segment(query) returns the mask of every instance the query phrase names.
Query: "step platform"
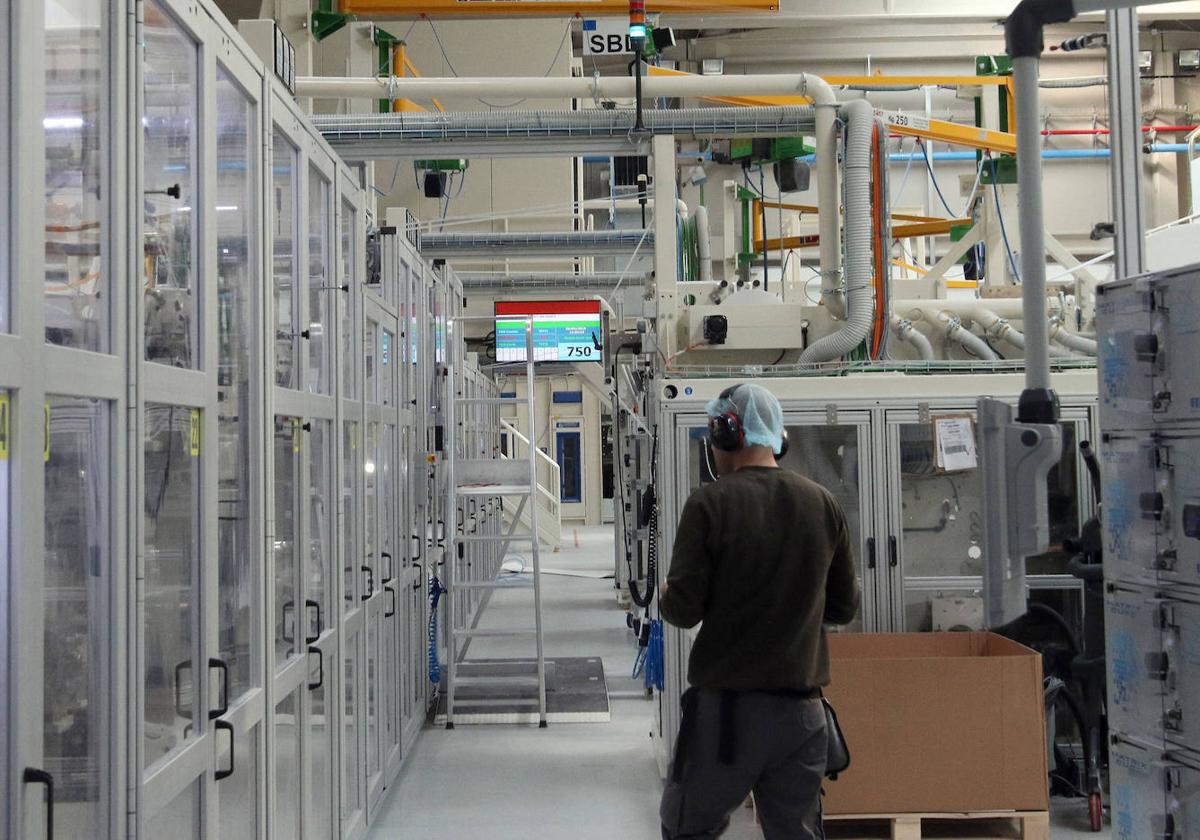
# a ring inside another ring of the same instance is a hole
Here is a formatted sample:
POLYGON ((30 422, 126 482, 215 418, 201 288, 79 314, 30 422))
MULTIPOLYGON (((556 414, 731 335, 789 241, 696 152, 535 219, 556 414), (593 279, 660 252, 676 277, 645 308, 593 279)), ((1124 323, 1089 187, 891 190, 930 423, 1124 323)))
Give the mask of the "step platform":
MULTIPOLYGON (((458 665, 455 693, 455 725, 480 724, 535 724, 539 723, 536 660, 530 659, 490 659, 468 660, 458 665)), ((546 659, 547 723, 608 723, 611 719, 608 692, 602 660, 598 657, 559 657, 546 659)), ((434 719, 435 725, 444 725, 446 721, 445 683, 444 679, 434 719)))

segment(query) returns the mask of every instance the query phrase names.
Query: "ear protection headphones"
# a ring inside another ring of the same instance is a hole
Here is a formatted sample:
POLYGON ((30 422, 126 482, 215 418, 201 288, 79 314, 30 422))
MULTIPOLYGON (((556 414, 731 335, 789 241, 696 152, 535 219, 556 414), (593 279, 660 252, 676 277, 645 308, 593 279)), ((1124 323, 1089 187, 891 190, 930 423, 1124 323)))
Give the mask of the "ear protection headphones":
MULTIPOLYGON (((735 452, 743 446, 745 434, 741 419, 734 409, 708 419, 709 439, 714 447, 720 450, 728 452, 735 452)), ((718 399, 722 401, 731 401, 732 396, 741 385, 736 385, 721 392, 718 399)))
MULTIPOLYGON (((736 452, 745 445, 745 433, 741 418, 734 409, 708 419, 708 430, 710 443, 717 449, 728 452, 736 452)), ((784 428, 782 434, 781 452, 775 456, 777 461, 786 457, 789 447, 788 431, 784 428)), ((735 385, 721 392, 717 398, 722 401, 732 401, 733 396, 741 385, 735 385)))

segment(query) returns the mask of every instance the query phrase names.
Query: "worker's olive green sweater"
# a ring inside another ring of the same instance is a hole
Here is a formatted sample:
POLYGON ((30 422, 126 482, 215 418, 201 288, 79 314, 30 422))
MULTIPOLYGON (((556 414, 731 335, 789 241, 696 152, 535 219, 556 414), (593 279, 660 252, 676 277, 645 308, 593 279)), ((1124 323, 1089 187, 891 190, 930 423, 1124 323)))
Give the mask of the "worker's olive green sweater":
POLYGON ((857 613, 860 598, 847 522, 841 506, 825 488, 789 470, 748 466, 695 491, 688 500, 681 515, 668 576, 668 589, 660 602, 661 615, 670 623, 687 629, 703 622, 692 649, 689 665, 689 682, 696 687, 742 691, 810 691, 829 684, 829 662, 823 624, 848 625, 857 613))

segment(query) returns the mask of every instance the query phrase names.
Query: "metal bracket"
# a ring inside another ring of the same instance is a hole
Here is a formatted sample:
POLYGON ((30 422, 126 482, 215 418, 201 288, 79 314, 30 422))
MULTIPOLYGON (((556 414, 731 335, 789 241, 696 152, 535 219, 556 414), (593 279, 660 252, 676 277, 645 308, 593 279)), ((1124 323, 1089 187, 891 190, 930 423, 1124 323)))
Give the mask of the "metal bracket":
POLYGON ((826 416, 826 425, 833 426, 837 425, 838 421, 838 408, 836 403, 828 403, 825 408, 826 416))
POLYGON ((333 11, 319 10, 311 13, 310 30, 318 42, 343 28, 352 16, 333 11))
POLYGON ((919 423, 924 424, 928 424, 932 422, 932 417, 930 404, 927 402, 920 402, 917 406, 919 423))

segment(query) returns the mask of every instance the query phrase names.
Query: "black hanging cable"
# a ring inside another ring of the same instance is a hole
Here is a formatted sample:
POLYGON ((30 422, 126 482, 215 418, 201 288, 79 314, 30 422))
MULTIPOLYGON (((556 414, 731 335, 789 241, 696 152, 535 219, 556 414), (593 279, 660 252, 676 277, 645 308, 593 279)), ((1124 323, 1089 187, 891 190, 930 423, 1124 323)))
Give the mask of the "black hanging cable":
MULTIPOLYGON (((761 221, 763 240, 762 250, 763 266, 763 292, 768 291, 769 278, 768 246, 765 182, 764 167, 760 162, 759 166, 760 184, 760 193, 761 197, 760 201, 761 221)), ((782 229, 779 234, 782 238, 782 229)))
POLYGON ((647 609, 653 600, 657 584, 658 558, 658 506, 654 488, 656 481, 656 462, 658 442, 658 430, 656 425, 653 432, 651 459, 651 482, 641 500, 639 507, 639 527, 647 527, 647 545, 646 587, 645 591, 640 591, 630 568, 629 592, 632 600, 639 608, 647 609))

